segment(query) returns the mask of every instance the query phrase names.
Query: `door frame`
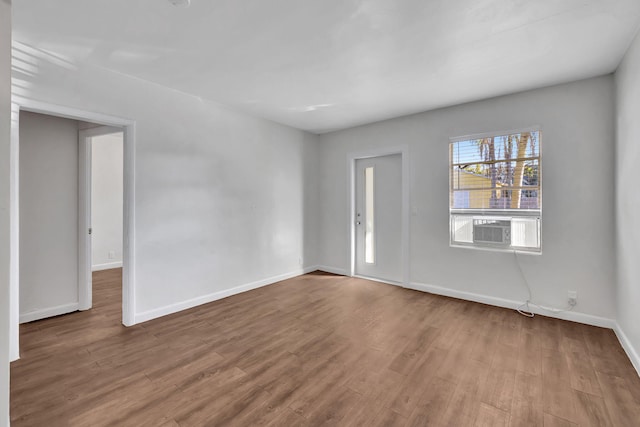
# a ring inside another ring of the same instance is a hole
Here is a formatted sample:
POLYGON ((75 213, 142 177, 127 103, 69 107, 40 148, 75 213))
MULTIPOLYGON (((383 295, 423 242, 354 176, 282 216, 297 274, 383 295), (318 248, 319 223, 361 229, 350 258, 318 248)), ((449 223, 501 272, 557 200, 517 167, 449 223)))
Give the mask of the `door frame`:
POLYGON ((135 162, 136 122, 129 119, 47 103, 21 97, 12 103, 12 110, 10 152, 10 273, 9 281, 10 295, 10 361, 19 360, 19 267, 20 263, 19 254, 19 112, 26 111, 64 118, 89 122, 117 128, 123 132, 123 269, 122 292, 122 323, 126 326, 135 325, 135 162))
MULTIPOLYGON (((349 199, 347 205, 349 210, 348 214, 349 222, 348 226, 350 263, 349 272, 349 277, 357 277, 356 272, 356 165, 357 160, 367 159, 399 154, 401 156, 402 178, 402 199, 401 218, 402 222, 401 233, 401 242, 402 281, 401 285, 406 288, 409 284, 410 252, 410 215, 409 166, 408 145, 400 145, 402 146, 385 147, 367 150, 361 152, 349 153, 347 156, 347 168, 349 179, 349 199)), ((397 283, 375 278, 367 278, 391 284, 398 285, 397 283)))
POLYGON ((123 144, 124 142, 124 131, 123 127, 103 126, 82 130, 78 131, 78 169, 79 173, 78 200, 78 275, 78 290, 79 310, 84 311, 92 308, 92 234, 89 230, 92 226, 92 138, 117 133, 123 133, 123 144))

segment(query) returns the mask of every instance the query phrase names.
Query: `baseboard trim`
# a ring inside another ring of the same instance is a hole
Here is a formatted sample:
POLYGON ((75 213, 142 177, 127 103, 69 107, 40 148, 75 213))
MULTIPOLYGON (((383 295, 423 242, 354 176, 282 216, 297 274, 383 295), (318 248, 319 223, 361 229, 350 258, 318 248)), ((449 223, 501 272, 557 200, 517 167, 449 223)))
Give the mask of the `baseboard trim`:
POLYGON ((135 315, 135 324, 141 323, 191 308, 218 300, 255 289, 269 285, 318 270, 318 266, 311 266, 280 275, 238 286, 198 297, 155 309, 149 310, 135 315))
MULTIPOLYGON (((412 282, 407 287, 407 288, 439 295, 451 297, 511 309, 516 309, 522 305, 522 301, 517 301, 511 300, 447 288, 438 286, 412 282)), ((616 324, 615 320, 607 318, 576 312, 555 313, 546 311, 537 307, 530 306, 531 311, 539 315, 577 322, 600 327, 614 329, 616 324)))
POLYGON ((614 329, 616 335, 623 348, 639 376, 640 376, 640 356, 634 347, 631 342, 623 331, 620 325, 616 322, 614 329))
POLYGON ((100 271, 110 269, 119 268, 123 265, 122 261, 116 261, 118 262, 106 263, 102 264, 92 265, 92 271, 100 271))
POLYGON ((76 303, 67 304, 44 309, 33 311, 26 313, 20 315, 19 321, 21 324, 59 315, 70 313, 79 310, 79 302, 74 302, 76 303))
POLYGON ((334 274, 339 275, 347 276, 348 274, 347 270, 345 269, 334 267, 322 265, 318 265, 317 267, 316 265, 316 269, 321 271, 334 274))

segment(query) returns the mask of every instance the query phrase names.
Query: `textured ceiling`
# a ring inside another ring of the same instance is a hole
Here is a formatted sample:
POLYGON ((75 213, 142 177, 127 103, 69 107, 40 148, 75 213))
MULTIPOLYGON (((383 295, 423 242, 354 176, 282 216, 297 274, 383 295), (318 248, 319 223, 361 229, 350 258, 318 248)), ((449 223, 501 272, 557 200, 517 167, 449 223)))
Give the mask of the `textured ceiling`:
POLYGON ((167 0, 64 0, 22 0, 13 2, 15 40, 81 62, 85 62, 145 79, 297 128, 320 133, 417 112, 495 96, 614 72, 636 31, 640 20, 640 0, 286 0, 193 0, 188 8, 173 7, 167 0))

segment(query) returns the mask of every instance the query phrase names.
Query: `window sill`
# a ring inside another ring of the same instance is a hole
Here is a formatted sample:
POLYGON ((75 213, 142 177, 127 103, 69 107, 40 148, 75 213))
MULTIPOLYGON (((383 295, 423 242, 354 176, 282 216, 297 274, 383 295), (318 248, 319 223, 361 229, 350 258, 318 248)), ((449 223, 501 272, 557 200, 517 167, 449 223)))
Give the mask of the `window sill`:
POLYGON ((514 253, 528 255, 542 255, 542 250, 540 249, 510 248, 506 248, 486 246, 470 244, 464 244, 451 242, 449 246, 452 248, 458 248, 475 250, 484 251, 494 252, 509 253, 513 254, 514 253))

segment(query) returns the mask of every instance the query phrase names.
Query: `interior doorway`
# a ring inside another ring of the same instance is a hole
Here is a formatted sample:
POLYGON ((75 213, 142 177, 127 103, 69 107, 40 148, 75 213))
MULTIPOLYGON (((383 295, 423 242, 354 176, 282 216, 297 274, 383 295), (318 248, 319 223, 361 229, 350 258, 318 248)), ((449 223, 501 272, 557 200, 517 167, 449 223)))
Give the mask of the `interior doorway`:
POLYGON ((408 234, 408 193, 406 189, 406 161, 403 149, 387 152, 374 153, 367 155, 353 156, 350 160, 352 183, 352 275, 404 286, 407 280, 408 234))
MULTIPOLYGON (((57 150, 50 150, 49 155, 44 155, 38 160, 41 166, 30 176, 50 178, 41 192, 59 205, 74 206, 74 229, 66 230, 65 239, 75 238, 75 280, 75 289, 64 291, 65 301, 50 300, 37 292, 30 294, 40 296, 31 301, 29 294, 23 295, 22 290, 26 277, 20 273, 29 270, 36 273, 33 262, 34 252, 23 247, 23 239, 30 228, 21 219, 20 203, 26 183, 21 165, 25 153, 20 151, 25 135, 20 132, 25 114, 36 114, 49 119, 68 119, 75 123, 90 122, 92 127, 112 126, 122 133, 122 180, 123 184, 122 227, 122 251, 121 288, 117 290, 121 297, 121 312, 122 324, 129 326, 135 324, 135 235, 133 231, 135 227, 135 122, 128 119, 30 100, 22 100, 20 104, 14 104, 11 132, 10 163, 10 195, 11 199, 10 220, 11 233, 10 238, 10 360, 17 360, 20 356, 19 349, 20 323, 80 310, 80 283, 79 276, 80 270, 79 254, 80 242, 85 236, 79 232, 80 222, 80 172, 78 127, 73 127, 75 149, 78 150, 74 166, 53 168, 55 157, 61 153, 57 150), (55 190, 63 187, 54 185, 59 173, 65 175, 67 180, 73 175, 74 182, 68 181, 71 187, 75 186, 75 200, 62 200, 55 190), (68 298, 73 292, 75 301, 68 298), (68 174, 75 171, 75 175, 68 174)), ((60 267, 53 260, 63 252, 58 243, 49 251, 43 251, 52 270, 43 269, 38 272, 45 280, 51 277, 53 269, 60 267)), ((53 217, 42 215, 43 221, 31 221, 32 225, 46 225, 51 229, 56 228, 51 226, 53 217)), ((74 270, 69 262, 63 263, 66 274, 74 270)), ((33 240, 37 243, 40 236, 36 233, 33 240)), ((39 210, 37 202, 32 212, 39 210)))
POLYGON ((123 252, 123 140, 124 134, 121 128, 107 126, 94 126, 79 131, 78 143, 79 161, 79 212, 78 231, 79 263, 78 267, 79 287, 79 310, 89 310, 93 305, 93 272, 121 268, 123 252))
POLYGON ((20 189, 19 194, 20 230, 20 324, 90 308, 92 304, 92 270, 113 267, 122 267, 123 211, 123 129, 25 111, 20 113, 20 189), (92 252, 99 258, 112 259, 112 264, 92 260, 92 252), (93 222, 99 227, 98 239, 93 238, 93 222), (100 250, 108 246, 103 257, 100 250), (99 246, 92 251, 92 243, 99 246))

